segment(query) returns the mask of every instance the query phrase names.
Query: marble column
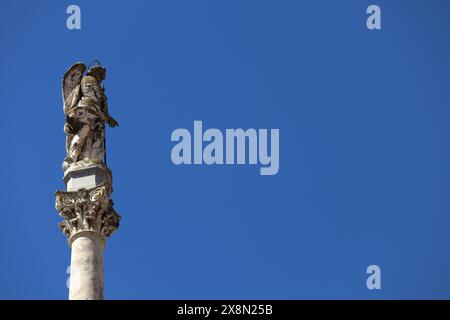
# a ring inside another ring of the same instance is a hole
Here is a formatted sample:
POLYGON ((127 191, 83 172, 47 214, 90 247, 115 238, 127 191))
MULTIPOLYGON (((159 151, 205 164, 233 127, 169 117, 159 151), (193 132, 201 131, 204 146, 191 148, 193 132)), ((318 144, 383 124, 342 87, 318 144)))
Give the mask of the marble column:
POLYGON ((70 238, 72 252, 70 274, 70 283, 69 300, 103 300, 103 245, 104 241, 100 235, 94 231, 80 231, 70 238))
POLYGON ((104 165, 90 164, 85 167, 77 168, 75 174, 66 171, 65 180, 68 191, 56 191, 56 208, 60 216, 64 219, 59 225, 63 232, 68 238, 68 243, 72 251, 69 296, 69 300, 103 300, 103 250, 106 240, 119 226, 120 217, 113 208, 113 201, 108 197, 112 191, 110 174, 104 165))
POLYGON ((107 100, 102 82, 106 77, 106 69, 97 59, 90 64, 88 70, 84 63, 78 62, 72 65, 64 74, 62 84, 63 109, 65 117, 64 132, 66 136, 65 150, 66 154, 62 165, 64 173, 65 191, 56 191, 56 207, 58 214, 64 219, 59 225, 68 239, 68 243, 72 251, 69 299, 78 300, 96 300, 103 299, 103 250, 106 240, 119 226, 120 217, 113 208, 113 201, 109 198, 112 191, 112 174, 106 163, 106 126, 113 128, 120 124, 110 115, 107 100))

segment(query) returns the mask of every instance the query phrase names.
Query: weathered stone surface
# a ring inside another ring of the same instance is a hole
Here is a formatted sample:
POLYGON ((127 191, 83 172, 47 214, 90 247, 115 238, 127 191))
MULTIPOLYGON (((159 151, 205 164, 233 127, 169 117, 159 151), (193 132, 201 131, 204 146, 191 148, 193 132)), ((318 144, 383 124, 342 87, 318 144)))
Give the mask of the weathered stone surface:
POLYGON ((110 236, 119 226, 120 217, 113 208, 113 202, 109 197, 107 184, 103 183, 91 189, 84 188, 72 192, 56 191, 56 208, 60 216, 64 219, 59 225, 63 232, 68 238, 68 242, 72 249, 71 268, 69 300, 94 300, 103 299, 103 258, 102 251, 105 244, 105 239, 110 236))
POLYGON ((107 98, 104 92, 104 87, 100 84, 106 78, 106 69, 100 65, 96 65, 90 68, 84 76, 86 66, 82 63, 76 63, 66 72, 63 78, 63 106, 66 117, 66 123, 64 127, 64 131, 67 135, 66 146, 66 157, 63 163, 63 169, 66 170, 79 161, 86 159, 103 161, 105 154, 105 123, 111 127, 115 127, 119 124, 109 115, 107 98))
POLYGON ((69 300, 103 300, 103 257, 102 253, 103 247, 103 240, 98 232, 91 231, 80 231, 74 235, 71 239, 72 254, 71 261, 70 285, 69 300))
MULTIPOLYGON (((103 183, 108 186, 112 186, 112 179, 110 170, 106 166, 101 163, 95 163, 91 161, 80 161, 77 165, 71 166, 64 174, 63 180, 65 181, 67 191, 76 191, 83 188, 88 189, 93 188, 103 183)), ((107 190, 109 194, 112 192, 112 188, 111 190, 107 190)))
POLYGON ((64 219, 59 225, 63 232, 68 238, 68 243, 72 250, 69 300, 96 300, 103 299, 103 257, 102 252, 107 238, 118 228, 121 217, 117 214, 113 207, 113 202, 109 197, 112 192, 112 174, 106 164, 105 124, 115 128, 118 124, 109 114, 104 88, 101 84, 105 77, 106 69, 99 64, 89 68, 85 76, 86 66, 82 63, 75 63, 65 74, 63 78, 63 106, 66 119, 64 130, 67 136, 66 145, 66 157, 63 162, 64 180, 67 191, 56 191, 56 207, 58 214, 64 219))
POLYGON ((56 191, 56 208, 60 216, 64 219, 59 225, 65 235, 68 236, 70 243, 70 237, 74 236, 77 232, 86 230, 90 231, 94 231, 98 233, 104 238, 108 237, 118 228, 121 217, 116 213, 113 207, 113 201, 109 198, 107 185, 103 183, 99 186, 89 189, 82 189, 72 192, 56 191))

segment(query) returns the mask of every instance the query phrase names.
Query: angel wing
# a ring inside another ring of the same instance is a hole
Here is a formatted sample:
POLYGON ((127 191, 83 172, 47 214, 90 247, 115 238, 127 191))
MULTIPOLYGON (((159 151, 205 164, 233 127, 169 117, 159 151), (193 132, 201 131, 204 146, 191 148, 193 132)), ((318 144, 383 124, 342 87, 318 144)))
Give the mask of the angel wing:
POLYGON ((73 65, 72 65, 64 75, 62 82, 62 91, 63 103, 65 102, 67 98, 70 94, 76 87, 81 81, 83 75, 86 70, 86 66, 82 63, 80 62, 73 65))

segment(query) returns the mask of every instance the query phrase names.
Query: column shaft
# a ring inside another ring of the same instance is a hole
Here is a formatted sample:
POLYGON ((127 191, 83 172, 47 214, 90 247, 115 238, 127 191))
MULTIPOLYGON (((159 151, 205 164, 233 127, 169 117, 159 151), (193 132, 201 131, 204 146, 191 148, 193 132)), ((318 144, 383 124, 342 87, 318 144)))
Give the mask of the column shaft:
POLYGON ((75 233, 74 238, 71 242, 72 253, 71 260, 70 288, 69 297, 70 300, 103 300, 103 243, 99 234, 94 231, 81 231, 79 235, 75 233))

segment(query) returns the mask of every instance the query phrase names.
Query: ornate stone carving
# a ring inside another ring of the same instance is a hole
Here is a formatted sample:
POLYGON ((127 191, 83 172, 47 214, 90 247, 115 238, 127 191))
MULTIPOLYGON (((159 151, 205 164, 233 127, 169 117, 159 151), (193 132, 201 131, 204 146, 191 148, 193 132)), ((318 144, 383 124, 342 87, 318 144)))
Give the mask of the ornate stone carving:
POLYGON ((105 126, 115 127, 119 124, 109 115, 107 100, 102 82, 105 78, 106 70, 97 60, 97 64, 87 69, 83 63, 75 63, 64 75, 62 83, 63 107, 66 119, 64 130, 66 137, 66 156, 63 162, 64 180, 66 191, 56 191, 56 210, 63 219, 59 224, 60 228, 67 237, 72 251, 69 299, 84 300, 103 299, 103 256, 102 252, 107 238, 118 229, 121 217, 116 212, 113 207, 113 201, 109 198, 112 191, 112 173, 106 163, 106 149, 105 126))
POLYGON ((67 135, 66 144, 66 157, 63 162, 63 170, 66 171, 78 162, 87 159, 92 160, 104 161, 105 151, 105 123, 111 127, 115 127, 119 124, 109 115, 107 99, 104 87, 101 83, 106 78, 106 69, 96 61, 97 65, 90 67, 85 76, 86 66, 82 63, 75 63, 65 74, 62 81, 63 103, 63 107, 66 118, 66 123, 64 127, 64 131, 67 135))
POLYGON ((104 238, 109 237, 119 226, 119 222, 121 218, 116 212, 113 207, 113 202, 109 197, 108 188, 107 184, 104 183, 92 189, 85 189, 83 188, 73 192, 56 191, 56 209, 59 215, 64 219, 59 225, 63 232, 69 239, 78 232, 83 231, 94 231, 98 233, 104 238))

